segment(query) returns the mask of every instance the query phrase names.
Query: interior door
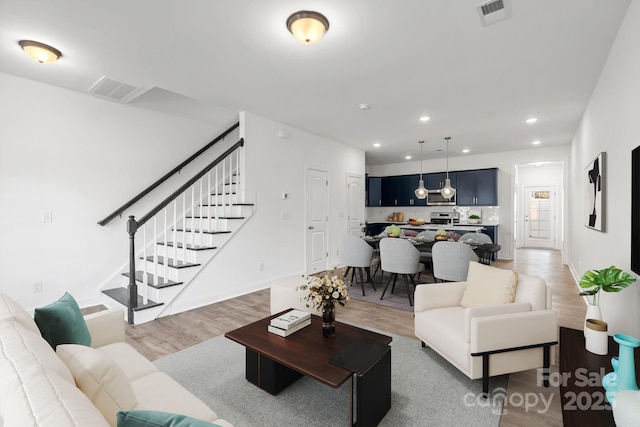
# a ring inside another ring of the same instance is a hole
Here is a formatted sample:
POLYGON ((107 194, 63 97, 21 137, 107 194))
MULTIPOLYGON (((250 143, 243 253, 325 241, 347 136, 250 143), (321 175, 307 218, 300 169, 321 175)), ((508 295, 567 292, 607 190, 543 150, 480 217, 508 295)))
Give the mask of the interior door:
POLYGON ((365 203, 364 196, 364 179, 363 175, 349 174, 347 176, 347 231, 349 235, 362 236, 362 230, 365 224, 364 213, 364 207, 365 203))
POLYGON ((328 253, 327 244, 328 240, 327 231, 327 226, 328 218, 327 213, 328 189, 327 172, 315 169, 308 169, 306 180, 307 205, 306 224, 306 270, 307 274, 311 274, 327 270, 328 260, 328 253))
POLYGON ((552 185, 543 187, 525 187, 524 208, 524 244, 528 247, 555 248, 555 189, 552 185))

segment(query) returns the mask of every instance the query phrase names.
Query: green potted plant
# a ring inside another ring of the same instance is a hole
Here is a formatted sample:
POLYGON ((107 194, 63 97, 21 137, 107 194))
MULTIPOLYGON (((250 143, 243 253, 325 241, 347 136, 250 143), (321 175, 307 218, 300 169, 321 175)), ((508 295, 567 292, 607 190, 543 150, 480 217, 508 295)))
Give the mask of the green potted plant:
POLYGON ((584 290, 579 294, 582 296, 591 296, 591 302, 588 303, 587 312, 585 319, 589 318, 602 320, 602 317, 599 305, 599 293, 601 290, 605 292, 619 292, 626 288, 636 281, 636 278, 630 274, 613 266, 607 268, 598 270, 589 270, 583 275, 579 282, 579 287, 584 290))
POLYGON ((468 216, 468 223, 473 224, 478 224, 480 220, 481 219, 479 215, 472 214, 468 216))

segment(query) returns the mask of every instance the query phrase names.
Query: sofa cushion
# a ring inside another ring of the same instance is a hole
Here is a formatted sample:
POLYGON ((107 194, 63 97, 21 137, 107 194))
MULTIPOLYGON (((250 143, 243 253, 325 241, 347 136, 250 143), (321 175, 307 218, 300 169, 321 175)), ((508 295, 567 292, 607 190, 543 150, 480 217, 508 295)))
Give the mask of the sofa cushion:
POLYGON ((157 367, 127 343, 123 342, 118 342, 98 348, 99 351, 112 359, 123 371, 128 381, 131 382, 150 374, 159 371, 157 367))
POLYGON ((90 347, 73 344, 62 344, 57 347, 56 352, 69 368, 79 389, 89 398, 112 426, 116 426, 116 413, 121 410, 130 410, 136 408, 137 400, 133 390, 122 369, 110 358, 99 351, 90 347))
POLYGON ((79 344, 87 346, 91 345, 91 336, 85 322, 79 307, 74 298, 70 294, 66 293, 57 301, 44 307, 35 308, 34 319, 42 335, 49 344, 55 349, 58 344, 79 344))
POLYGON ((139 410, 132 411, 121 411, 117 413, 117 426, 120 427, 210 427, 219 425, 183 415, 157 411, 139 410))
POLYGON ((29 313, 7 295, 0 293, 0 322, 13 320, 20 324, 29 330, 38 334, 40 334, 38 327, 29 313))
POLYGON ((469 267, 467 282, 460 305, 464 307, 469 307, 512 303, 514 299, 518 277, 515 271, 497 268, 471 261, 469 267))

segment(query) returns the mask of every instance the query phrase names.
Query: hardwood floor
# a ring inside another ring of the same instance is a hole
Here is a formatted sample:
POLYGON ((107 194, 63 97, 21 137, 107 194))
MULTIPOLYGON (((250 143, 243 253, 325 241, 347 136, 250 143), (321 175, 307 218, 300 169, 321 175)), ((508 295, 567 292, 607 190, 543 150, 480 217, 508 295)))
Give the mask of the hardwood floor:
MULTIPOLYGON (((128 342, 149 359, 154 360, 193 345, 269 315, 269 289, 260 291, 179 314, 169 316, 141 325, 127 325, 126 332, 128 342)), ((498 267, 512 269, 521 273, 542 277, 553 289, 553 306, 557 313, 559 325, 581 329, 586 309, 567 266, 563 265, 560 251, 536 249, 518 249, 514 261, 497 260, 493 265, 498 267)), ((536 370, 510 374, 505 402, 505 411, 501 419, 500 427, 523 426, 563 426, 559 391, 557 387, 544 388, 536 383, 536 370), (545 402, 551 400, 548 409, 545 402)), ((350 300, 348 307, 337 309, 337 318, 413 338, 413 314, 408 311, 377 305, 355 300, 350 300)), ((557 345, 555 363, 551 370, 557 371, 557 345)))

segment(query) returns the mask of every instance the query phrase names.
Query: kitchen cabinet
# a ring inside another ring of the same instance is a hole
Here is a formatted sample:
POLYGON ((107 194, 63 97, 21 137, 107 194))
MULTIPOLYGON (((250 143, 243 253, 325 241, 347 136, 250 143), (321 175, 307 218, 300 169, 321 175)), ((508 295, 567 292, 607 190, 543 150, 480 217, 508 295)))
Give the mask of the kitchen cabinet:
POLYGON ((456 172, 456 185, 453 186, 456 188, 457 206, 498 206, 497 187, 497 180, 498 176, 496 167, 490 169, 485 169, 462 171, 456 172))
POLYGON ((383 177, 381 183, 381 206, 389 206, 393 207, 398 206, 426 206, 426 199, 417 199, 414 192, 419 184, 419 174, 407 175, 383 177))
MULTIPOLYGON (((430 173, 426 175, 425 185, 428 190, 439 190, 444 187, 447 174, 446 172, 440 172, 438 173, 430 173)), ((456 189, 457 181, 457 172, 449 172, 449 178, 452 186, 456 189)))
POLYGON ((366 199, 368 207, 378 207, 382 206, 382 177, 367 177, 366 183, 367 199, 366 199))

